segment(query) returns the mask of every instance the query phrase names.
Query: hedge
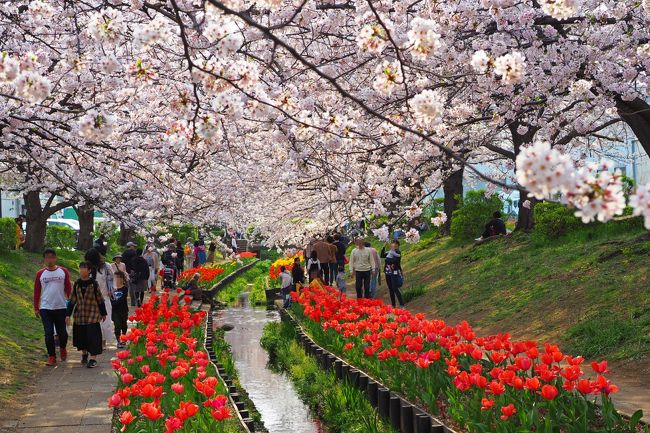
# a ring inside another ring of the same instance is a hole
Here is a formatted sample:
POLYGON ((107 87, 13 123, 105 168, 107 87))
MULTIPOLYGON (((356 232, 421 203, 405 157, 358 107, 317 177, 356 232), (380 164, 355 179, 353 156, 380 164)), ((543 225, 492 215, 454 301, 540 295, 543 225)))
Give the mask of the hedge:
POLYGON ((451 233, 452 237, 460 240, 468 240, 476 238, 481 235, 485 226, 492 217, 494 211, 502 211, 503 207, 503 202, 495 193, 487 198, 484 190, 478 190, 476 191, 469 191, 464 198, 460 207, 454 211, 451 224, 451 233))
POLYGON ((16 224, 14 218, 0 218, 0 251, 9 251, 15 249, 17 243, 16 224))

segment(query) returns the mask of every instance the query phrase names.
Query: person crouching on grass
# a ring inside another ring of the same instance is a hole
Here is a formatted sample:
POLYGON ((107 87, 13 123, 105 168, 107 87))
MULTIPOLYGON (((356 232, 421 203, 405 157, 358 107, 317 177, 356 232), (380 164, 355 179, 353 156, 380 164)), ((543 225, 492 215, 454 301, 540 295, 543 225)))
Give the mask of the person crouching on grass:
POLYGON ((66 313, 66 324, 68 324, 71 314, 74 320, 73 329, 73 346, 82 351, 82 364, 86 364, 89 369, 97 366, 96 356, 102 353, 102 333, 100 322, 106 321, 107 315, 106 306, 96 281, 91 278, 91 265, 87 262, 80 262, 79 267, 79 278, 75 281, 66 313))

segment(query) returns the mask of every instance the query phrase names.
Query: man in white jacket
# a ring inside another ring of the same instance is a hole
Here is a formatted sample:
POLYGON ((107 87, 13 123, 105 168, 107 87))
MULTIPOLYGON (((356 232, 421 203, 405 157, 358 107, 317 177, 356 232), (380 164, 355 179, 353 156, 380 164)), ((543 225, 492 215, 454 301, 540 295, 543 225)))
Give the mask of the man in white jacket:
POLYGON ((369 249, 365 247, 365 243, 363 238, 360 237, 355 240, 356 248, 353 249, 350 256, 350 273, 355 279, 355 287, 358 299, 371 297, 370 286, 371 275, 376 272, 377 267, 369 249))
POLYGON ((290 305, 291 301, 290 295, 292 284, 292 276, 290 272, 283 266, 282 266, 280 270, 281 291, 283 297, 284 303, 284 308, 286 308, 290 305))

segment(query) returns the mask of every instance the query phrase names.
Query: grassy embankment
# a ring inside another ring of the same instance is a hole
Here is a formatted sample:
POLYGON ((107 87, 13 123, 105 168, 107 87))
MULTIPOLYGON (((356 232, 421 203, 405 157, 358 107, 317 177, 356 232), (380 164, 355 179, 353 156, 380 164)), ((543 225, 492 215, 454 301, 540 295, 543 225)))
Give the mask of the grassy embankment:
MULTIPOLYGON (((35 273, 42 267, 42 257, 38 254, 11 251, 0 253, 0 323, 0 406, 4 406, 14 399, 19 390, 29 383, 33 376, 44 364, 46 354, 43 339, 42 322, 33 315, 33 285, 35 273)), ((77 266, 82 256, 78 251, 59 251, 59 263, 70 270, 72 279, 77 278, 77 266)))
MULTIPOLYGON (((509 332, 516 338, 529 338, 558 343, 566 350, 590 358, 606 358, 613 361, 648 360, 650 349, 650 241, 640 238, 644 230, 621 227, 614 224, 586 226, 557 240, 542 240, 535 235, 519 234, 475 247, 468 243, 460 244, 448 238, 437 238, 430 232, 424 234, 420 243, 413 245, 402 244, 403 266, 406 274, 404 292, 411 310, 425 312, 429 318, 442 318, 454 324, 466 319, 483 335, 488 333, 509 332)), ((383 282, 381 294, 387 299, 386 286, 383 282)))

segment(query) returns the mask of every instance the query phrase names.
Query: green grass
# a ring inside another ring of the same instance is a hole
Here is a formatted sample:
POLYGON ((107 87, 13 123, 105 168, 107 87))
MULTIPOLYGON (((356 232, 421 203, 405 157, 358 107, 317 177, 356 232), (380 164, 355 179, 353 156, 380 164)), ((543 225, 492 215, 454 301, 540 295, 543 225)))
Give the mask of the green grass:
POLYGON ((265 296, 266 280, 271 263, 268 259, 257 263, 251 268, 245 271, 223 287, 217 294, 217 300, 223 302, 230 304, 236 303, 242 293, 249 292, 249 301, 252 306, 265 300, 265 296))
MULTIPOLYGON (((33 313, 33 286, 35 274, 42 266, 42 257, 38 254, 12 251, 0 253, 0 322, 0 405, 4 405, 14 398, 17 392, 33 379, 33 374, 44 365, 45 352, 42 323, 33 313)), ((74 251, 59 251, 59 263, 70 270, 72 279, 76 278, 78 263, 82 257, 81 253, 74 251)))
MULTIPOLYGON (((532 234, 516 233, 512 237, 497 240, 475 247, 446 238, 440 238, 431 231, 423 234, 421 242, 414 245, 402 244, 402 266, 405 271, 404 293, 412 310, 425 312, 430 318, 442 318, 453 324, 466 320, 479 329, 479 334, 510 332, 517 338, 530 338, 559 343, 566 350, 589 357, 605 357, 611 360, 629 360, 642 358, 650 355, 650 275, 647 271, 650 261, 650 242, 638 239, 644 230, 629 224, 614 223, 585 226, 559 239, 549 241, 532 234)), ((374 247, 381 249, 381 244, 373 240, 374 247)))

